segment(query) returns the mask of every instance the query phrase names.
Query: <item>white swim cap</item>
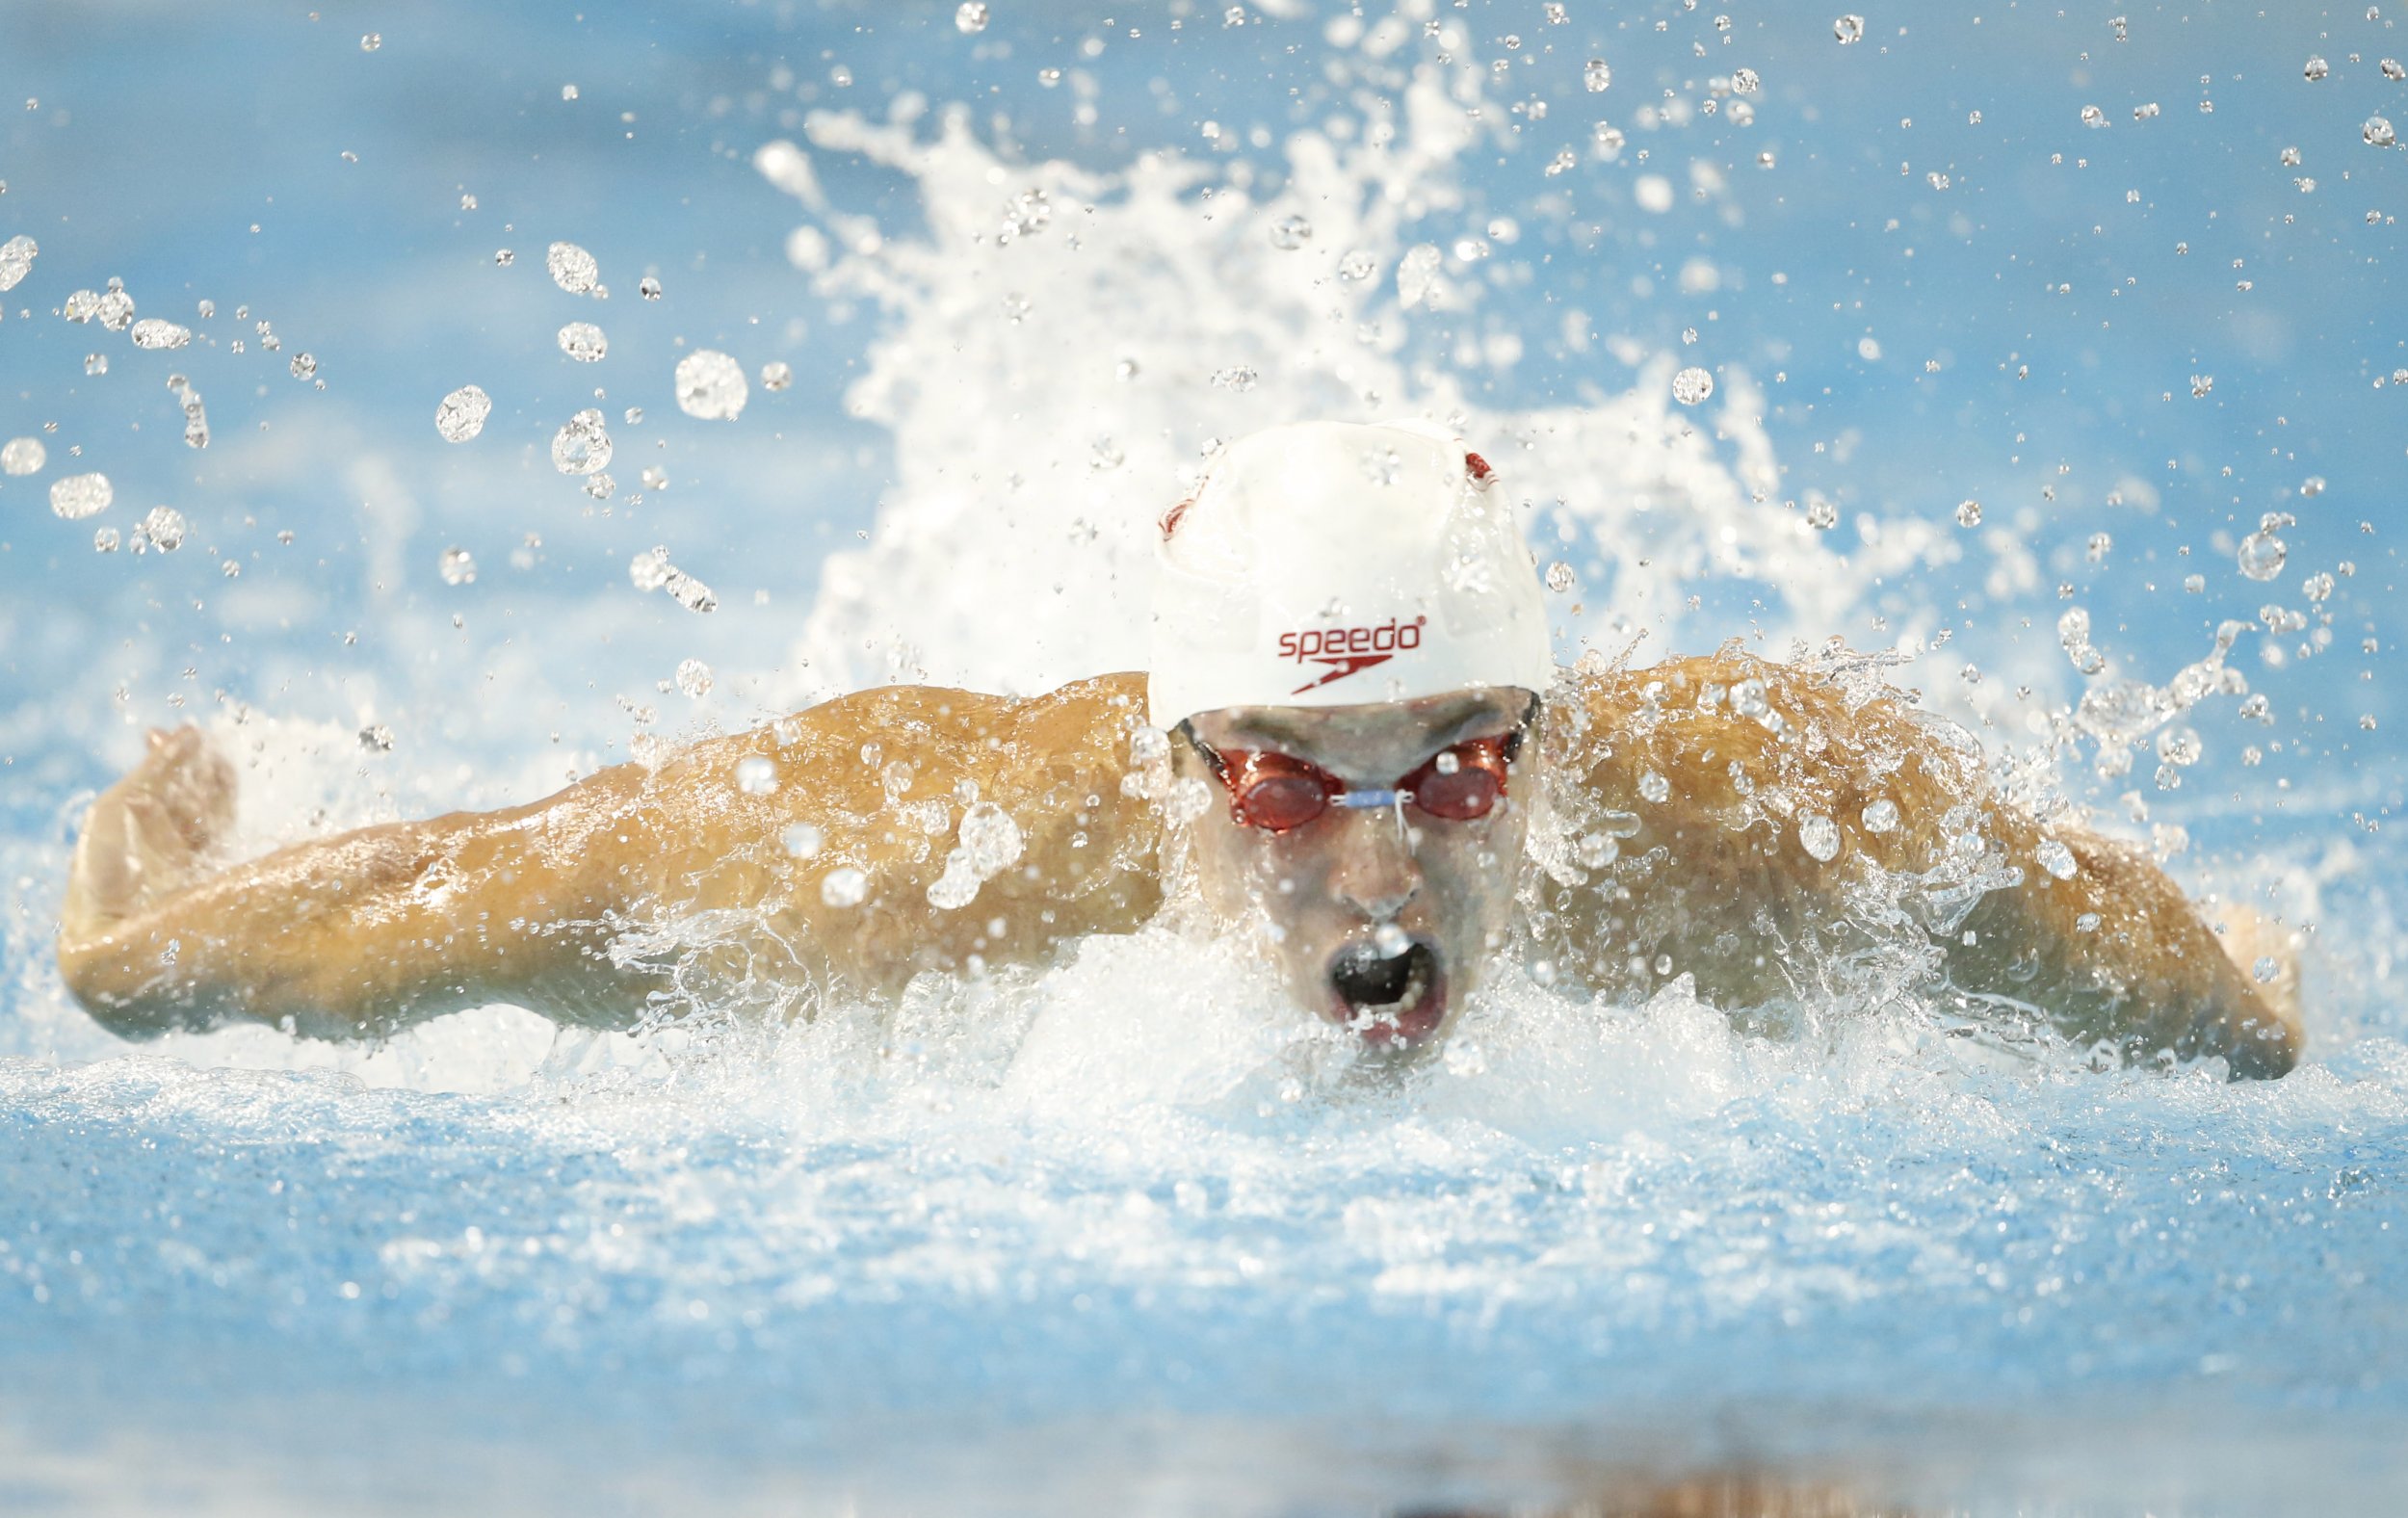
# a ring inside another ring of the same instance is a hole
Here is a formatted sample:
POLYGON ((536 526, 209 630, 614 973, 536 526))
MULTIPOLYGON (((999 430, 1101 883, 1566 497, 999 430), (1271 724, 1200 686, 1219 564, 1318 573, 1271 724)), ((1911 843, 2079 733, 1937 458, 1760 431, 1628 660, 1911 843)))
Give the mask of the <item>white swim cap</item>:
POLYGON ((1271 428, 1238 440, 1219 457, 1196 495, 1164 516, 1153 604, 1149 719, 1165 728, 1197 713, 1238 706, 1338 706, 1410 699, 1472 687, 1509 686, 1543 692, 1554 674, 1539 582, 1506 497, 1491 486, 1488 466, 1445 432, 1422 424, 1368 425, 1312 422, 1271 428))

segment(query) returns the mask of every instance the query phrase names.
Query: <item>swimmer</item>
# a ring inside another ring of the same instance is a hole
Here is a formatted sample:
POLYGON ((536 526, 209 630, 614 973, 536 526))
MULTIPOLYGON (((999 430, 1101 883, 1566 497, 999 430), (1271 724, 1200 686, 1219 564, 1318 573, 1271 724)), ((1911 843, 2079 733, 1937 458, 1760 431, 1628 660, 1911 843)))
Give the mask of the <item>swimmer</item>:
POLYGON ((1538 979, 1631 1003, 1684 975, 1712 1006, 1770 1022, 1862 965, 1907 966, 1888 994, 1930 986, 2132 1059, 2221 1056, 2236 1078, 2283 1075, 2303 1044, 2288 951, 2237 907, 2212 924, 2141 851, 2018 807, 1992 789, 1973 740, 1879 681, 1872 661, 1840 655, 1784 666, 1737 649, 1629 670, 1592 656, 1565 671, 1550 658, 1540 588, 1506 497, 1480 458, 1429 428, 1313 423, 1275 428, 1231 445, 1195 494, 1163 518, 1149 671, 1086 679, 1032 698, 907 686, 851 694, 750 732, 694 744, 655 765, 621 764, 522 807, 372 826, 229 866, 215 855, 235 813, 236 772, 196 729, 153 733, 145 759, 93 804, 75 852, 58 944, 65 983, 100 1023, 131 1038, 250 1020, 316 1038, 377 1037, 458 1008, 510 1002, 572 1026, 634 1028, 656 999, 807 1006, 812 995, 895 995, 913 975, 1040 965, 1084 935, 1133 932, 1164 911, 1251 947, 1299 1007, 1400 1058, 1440 1044, 1501 957, 1518 954, 1538 979), (2285 969, 2267 985, 2242 968, 2264 956, 2285 969))

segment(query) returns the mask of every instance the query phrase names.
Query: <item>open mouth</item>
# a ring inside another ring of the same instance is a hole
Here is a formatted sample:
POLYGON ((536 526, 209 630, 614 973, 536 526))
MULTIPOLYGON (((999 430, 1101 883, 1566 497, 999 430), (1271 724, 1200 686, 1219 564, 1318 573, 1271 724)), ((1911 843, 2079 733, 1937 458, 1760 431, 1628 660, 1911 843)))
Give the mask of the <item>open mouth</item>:
POLYGON ((1443 1022, 1446 1009, 1446 985, 1437 955, 1427 944, 1416 940, 1402 954, 1383 956, 1371 944, 1355 943, 1341 950, 1331 958, 1328 975, 1335 1016, 1368 1044, 1377 1047, 1410 1047, 1426 1041, 1443 1022))

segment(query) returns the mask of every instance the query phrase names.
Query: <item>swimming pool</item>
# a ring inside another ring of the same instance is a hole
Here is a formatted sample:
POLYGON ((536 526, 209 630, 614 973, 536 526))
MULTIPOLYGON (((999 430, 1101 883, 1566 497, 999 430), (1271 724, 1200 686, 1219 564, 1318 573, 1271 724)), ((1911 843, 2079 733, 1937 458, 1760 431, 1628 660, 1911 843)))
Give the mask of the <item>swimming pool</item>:
POLYGON ((1337 1512, 1567 1504, 1708 1473, 1978 1511, 2383 1511, 2408 1471, 2408 1052, 2398 1002, 2393 645, 2398 158, 2365 133, 2402 45, 2382 15, 1870 16, 1849 42, 1822 16, 1537 7, 1014 13, 985 22, 833 8, 562 18, 435 6, 378 22, 126 13, 0 17, 0 54, 29 60, 0 213, 41 246, 0 327, 11 434, 43 438, 47 467, 0 481, 0 878, 10 882, 0 986, 0 1500, 69 1509, 1337 1512), (1744 1035, 1673 987, 1640 1008, 1593 1007, 1509 976, 1441 1061, 1399 1084, 1353 1070, 1217 948, 1164 927, 1028 978, 944 984, 777 1031, 690 1014, 648 1038, 566 1036, 506 1008, 454 1017, 372 1050, 299 1044, 262 1029, 121 1045, 65 1002, 46 953, 74 810, 155 722, 204 720, 246 764, 244 848, 374 818, 530 798, 653 741, 739 726, 832 691, 899 676, 1024 690, 1133 661, 1149 524, 1214 440, 1289 414, 1399 406, 1455 416, 1532 507, 1532 541, 1574 577, 1556 609, 1565 647, 1691 649, 1752 632, 1906 651, 1898 676, 2002 752, 2031 752, 2087 692, 2162 691, 2227 619, 2266 722, 2221 695, 2148 729, 2133 767, 2080 726, 2051 783, 2164 852, 2185 883, 2310 924, 2308 1064, 2265 1086, 1999 1046, 1935 1002, 1812 1001, 1788 1037, 1744 1035), (110 276, 195 335, 166 353, 50 313, 110 276), (697 348, 734 354, 751 385, 733 422, 681 411, 671 374, 697 348), (615 435, 612 492, 554 467, 554 432, 589 406, 615 435), (43 509, 59 477, 96 468, 117 483, 110 514, 65 523, 43 509), (175 553, 90 552, 159 503, 189 519, 175 553), (496 402, 484 434, 456 445, 429 426, 443 394, 475 381, 496 402), (654 544, 717 592, 709 615, 630 580, 654 544), (552 282, 553 241, 592 250, 608 301, 552 282), (2239 563, 2267 510, 2293 515, 2274 580, 2239 563), (189 450, 173 371, 205 397, 214 439, 189 450), (609 333, 598 364, 563 353, 557 328, 583 320, 609 333), (2060 617, 2079 607, 2108 667, 2087 674, 2060 617))

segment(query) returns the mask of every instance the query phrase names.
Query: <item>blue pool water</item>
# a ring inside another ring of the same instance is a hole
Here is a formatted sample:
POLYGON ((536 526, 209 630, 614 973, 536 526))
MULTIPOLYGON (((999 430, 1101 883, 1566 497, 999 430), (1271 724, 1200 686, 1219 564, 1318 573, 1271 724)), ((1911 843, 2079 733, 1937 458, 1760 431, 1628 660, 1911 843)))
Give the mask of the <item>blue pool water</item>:
POLYGON ((997 4, 976 33, 946 9, 415 7, 391 14, 0 10, 0 232, 40 245, 0 319, 0 438, 39 437, 48 460, 0 493, 0 1508, 74 1511, 1340 1512, 1563 1505, 1730 1472, 1873 1502, 1982 1511, 2386 1512, 2408 1467, 2408 1017, 2400 1009, 2397 522, 2408 394, 2395 278, 2408 165, 2367 129, 2408 113, 2385 9, 1871 12, 1856 42, 1799 9, 1478 6, 1109 9, 997 4), (2160 781, 2157 731, 2125 772, 2085 734, 2049 771, 2103 827, 2156 844, 2187 888, 2304 928, 2310 1058, 2279 1084, 2228 1085, 2212 1069, 2100 1072, 1964 1038, 1939 1005, 1815 1005, 1794 1039, 1748 1037, 1674 990, 1641 1008, 1594 1008, 1509 976, 1448 1060, 1399 1086, 1354 1074, 1216 949, 1167 929, 1094 944, 1026 982, 942 985, 783 1031, 692 1020, 647 1039, 564 1037, 510 1008, 460 1014, 371 1049, 301 1044, 258 1028, 123 1045, 65 999, 47 951, 75 816, 161 722, 204 721, 244 768, 243 851, 374 819, 531 798, 658 738, 733 729, 835 691, 902 676, 1024 691, 1138 660, 1149 525, 1216 439, 1295 414, 1451 416, 1531 507, 1531 541, 1580 583, 1555 601, 1563 649, 1697 650, 1737 635, 1902 650, 1898 676, 2004 757, 2028 756, 2088 690, 2169 683, 2227 620, 2262 721, 2227 694, 2170 720, 2200 750, 2160 781), (695 348, 730 353, 752 379, 733 422, 681 413, 670 375, 695 348), (171 353, 56 313, 110 280, 195 336, 171 353), (607 498, 553 468, 553 432, 591 406, 615 439, 607 498), (659 543, 719 596, 708 615, 630 583, 629 561, 659 543), (174 554, 92 551, 164 504, 189 523, 174 554), (474 381, 496 403, 477 439, 438 436, 436 402, 474 381), (595 254, 608 300, 558 289, 543 252, 563 240, 595 254), (49 484, 95 469, 114 482, 108 512, 62 522, 49 484), (2294 516, 2271 580, 2238 559, 2266 511, 2294 516), (213 439, 190 450, 170 372, 204 396, 213 439), (2079 606, 2106 667, 2078 670, 2057 629, 2079 606), (598 365, 561 353, 565 322, 608 332, 598 365), (1700 407, 1669 394, 1692 363, 1717 383, 1700 407))

